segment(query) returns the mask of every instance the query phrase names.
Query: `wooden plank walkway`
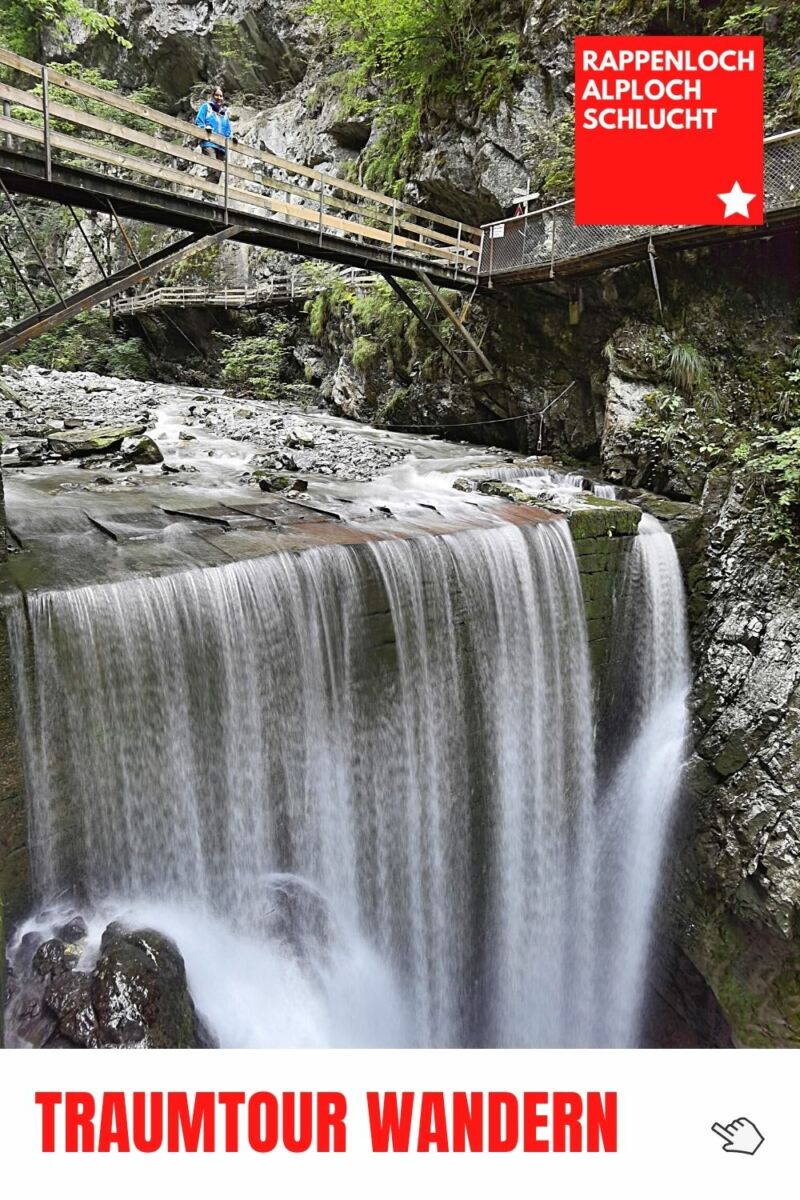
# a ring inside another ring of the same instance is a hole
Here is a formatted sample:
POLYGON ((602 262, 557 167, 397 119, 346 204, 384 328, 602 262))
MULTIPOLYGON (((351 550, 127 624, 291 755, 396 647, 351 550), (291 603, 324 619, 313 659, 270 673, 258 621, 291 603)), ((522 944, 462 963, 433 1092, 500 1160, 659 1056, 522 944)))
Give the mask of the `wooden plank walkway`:
MULTIPOLYGON (((277 304, 284 304, 314 296, 324 284, 299 270, 294 272, 274 274, 261 284, 253 287, 236 288, 228 287, 172 285, 152 288, 138 295, 121 298, 112 302, 112 311, 118 315, 132 315, 164 308, 210 307, 231 308, 262 308, 277 304)), ((378 281, 375 275, 349 268, 331 274, 331 280, 338 278, 352 286, 354 292, 365 293, 378 281)))
POLYGON ((415 269, 425 269, 436 281, 464 287, 475 285, 482 232, 475 227, 250 146, 213 135, 207 138, 226 153, 223 163, 202 156, 198 143, 203 134, 192 124, 27 59, 0 47, 0 64, 13 72, 14 83, 0 82, 0 134, 5 144, 0 156, 0 174, 10 189, 63 201, 70 191, 83 209, 109 211, 108 204, 122 203, 127 215, 193 231, 204 218, 210 223, 242 226, 242 239, 330 260, 339 249, 339 262, 379 270, 389 267, 411 278, 415 269), (210 182, 206 172, 220 168, 220 182, 210 182), (108 119, 108 108, 120 114, 119 119, 108 119))
POLYGON ((575 277, 644 258, 660 249, 682 249, 730 238, 760 237, 800 223, 800 129, 765 139, 765 225, 761 227, 576 227, 572 200, 479 228, 242 143, 230 144, 217 134, 208 138, 226 154, 223 163, 204 158, 198 147, 199 131, 193 124, 39 64, 0 47, 0 66, 14 82, 0 82, 0 178, 10 191, 205 235, 217 235, 235 225, 236 240, 369 271, 418 280, 422 272, 434 285, 467 289, 575 277), (207 171, 221 169, 220 182, 211 182, 207 171))

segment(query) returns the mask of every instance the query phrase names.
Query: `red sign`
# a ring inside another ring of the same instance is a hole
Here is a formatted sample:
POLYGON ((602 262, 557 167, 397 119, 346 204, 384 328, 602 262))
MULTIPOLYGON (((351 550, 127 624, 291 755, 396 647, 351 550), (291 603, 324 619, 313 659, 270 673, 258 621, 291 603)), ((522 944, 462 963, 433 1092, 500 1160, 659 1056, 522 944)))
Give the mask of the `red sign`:
POLYGON ((575 43, 575 157, 576 163, 575 218, 577 225, 754 225, 763 223, 763 40, 759 37, 577 37, 575 43))

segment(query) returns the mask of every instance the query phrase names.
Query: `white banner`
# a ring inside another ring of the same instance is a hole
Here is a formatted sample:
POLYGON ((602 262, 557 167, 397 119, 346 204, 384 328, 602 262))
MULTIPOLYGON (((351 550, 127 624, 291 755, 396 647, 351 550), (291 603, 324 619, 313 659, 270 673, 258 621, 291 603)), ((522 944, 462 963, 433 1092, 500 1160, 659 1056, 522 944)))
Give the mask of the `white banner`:
POLYGON ((221 1188, 247 1188, 245 1195, 330 1196, 421 1199, 440 1194, 487 1198, 556 1196, 563 1200, 609 1197, 686 1200, 717 1192, 728 1200, 785 1192, 795 1176, 798 1129, 796 1073, 800 1060, 793 1051, 187 1051, 1 1052, 0 1057, 0 1185, 4 1195, 83 1200, 105 1193, 119 1200, 149 1196, 226 1197, 221 1188))

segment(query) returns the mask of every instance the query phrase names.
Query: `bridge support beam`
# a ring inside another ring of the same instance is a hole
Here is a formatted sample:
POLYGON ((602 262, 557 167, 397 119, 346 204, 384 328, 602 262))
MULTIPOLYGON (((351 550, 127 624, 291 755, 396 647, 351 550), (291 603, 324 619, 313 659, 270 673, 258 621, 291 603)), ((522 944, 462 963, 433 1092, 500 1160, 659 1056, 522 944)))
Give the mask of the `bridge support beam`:
POLYGON ((417 269, 416 274, 418 278, 429 293, 442 309, 448 319, 452 323, 468 346, 477 357, 490 378, 494 378, 494 371, 489 361, 464 324, 429 277, 425 271, 417 269))
POLYGON ((146 279, 185 257, 231 238, 235 238, 241 231, 238 226, 231 226, 213 235, 194 234, 168 246, 74 294, 60 303, 35 314, 0 333, 0 356, 10 353, 42 333, 58 326, 118 294, 125 289, 146 279))
MULTIPOLYGON (((384 277, 395 292, 422 324, 427 331, 455 364, 459 370, 471 383, 475 384, 476 380, 466 365, 443 339, 435 327, 422 312, 418 305, 393 276, 387 273, 383 273, 384 277)), ((509 414, 484 392, 484 398, 482 402, 493 413, 502 418, 506 418, 509 414)))

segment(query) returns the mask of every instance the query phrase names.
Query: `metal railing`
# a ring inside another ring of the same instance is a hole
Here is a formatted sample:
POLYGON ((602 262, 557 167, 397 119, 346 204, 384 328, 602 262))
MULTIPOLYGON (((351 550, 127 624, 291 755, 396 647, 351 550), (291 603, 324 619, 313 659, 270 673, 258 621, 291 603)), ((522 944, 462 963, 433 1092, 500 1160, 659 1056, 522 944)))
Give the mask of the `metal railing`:
POLYGON ((0 80, 0 132, 7 150, 24 147, 24 155, 43 160, 46 181, 59 166, 107 171, 124 180, 162 189, 166 209, 171 195, 207 198, 223 209, 226 223, 237 224, 247 215, 300 227, 322 242, 339 239, 373 251, 382 259, 440 273, 457 280, 476 278, 482 232, 476 227, 413 205, 233 139, 207 133, 192 124, 27 59, 0 47, 0 66, 10 69, 14 84, 0 80), (223 156, 219 161, 203 156, 197 144, 211 142, 223 156))
MULTIPOLYGON (((300 270, 271 276, 256 287, 232 288, 228 287, 169 285, 153 288, 141 294, 112 301, 112 311, 117 315, 131 315, 163 308, 212 307, 230 308, 267 306, 271 304, 288 303, 315 295, 324 284, 300 270)), ((377 282, 377 277, 367 272, 352 268, 339 272, 331 272, 331 278, 340 278, 349 283, 357 293, 367 291, 377 282)))
MULTIPOLYGON (((524 275, 525 271, 556 278, 559 268, 598 259, 613 258, 613 251, 652 236, 701 227, 661 226, 593 226, 575 224, 573 199, 537 210, 532 213, 485 225, 479 272, 481 282, 501 281, 504 275, 524 275)), ((780 213, 800 207, 800 130, 793 131, 765 139, 764 176, 764 215, 780 213)))

